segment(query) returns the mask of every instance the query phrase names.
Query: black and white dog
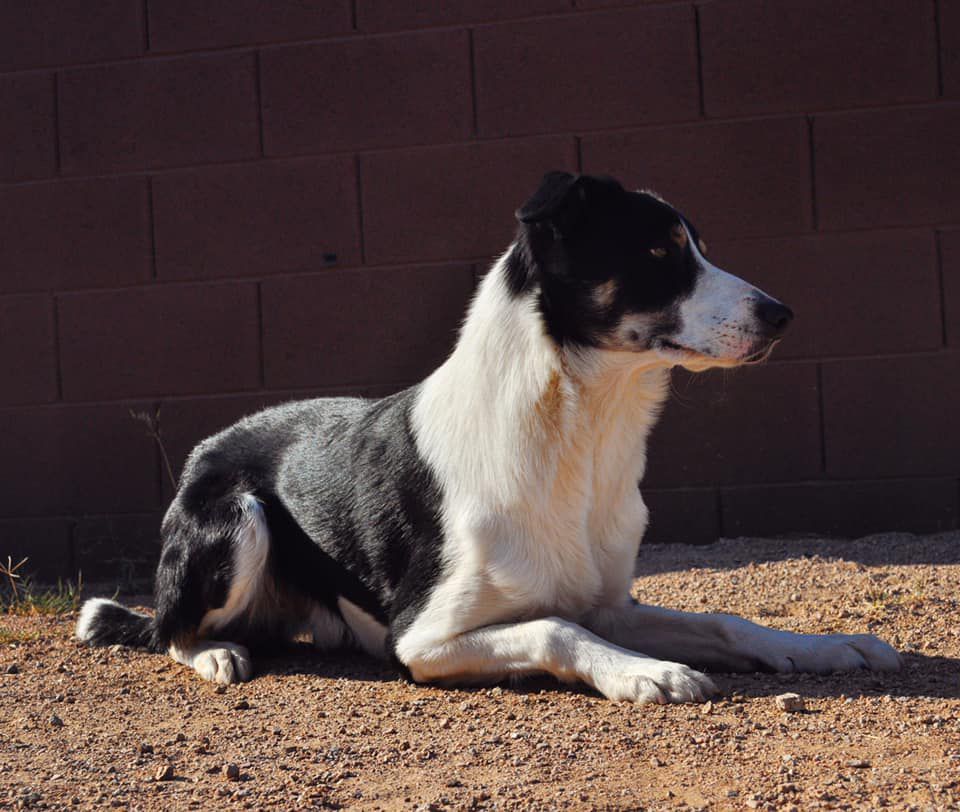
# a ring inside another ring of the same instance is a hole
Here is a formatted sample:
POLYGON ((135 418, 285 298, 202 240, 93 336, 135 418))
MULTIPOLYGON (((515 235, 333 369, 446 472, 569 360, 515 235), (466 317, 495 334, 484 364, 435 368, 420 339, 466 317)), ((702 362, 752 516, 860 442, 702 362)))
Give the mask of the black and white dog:
POLYGON ((586 683, 613 700, 675 702, 703 700, 716 689, 701 671, 898 669, 898 652, 872 635, 793 635, 728 615, 686 613, 637 604, 630 596, 633 567, 648 515, 637 486, 644 473, 646 442, 666 396, 669 368, 729 367, 765 358, 793 317, 788 307, 708 262, 704 244, 689 221, 653 193, 628 191, 611 179, 553 172, 520 210, 517 238, 482 281, 451 357, 423 383, 381 400, 335 398, 289 403, 249 417, 201 443, 191 455, 162 527, 163 547, 156 582, 156 616, 144 616, 103 598, 87 601, 77 623, 76 636, 95 645, 119 643, 165 652, 211 681, 232 684, 254 674, 249 649, 308 633, 323 650, 349 645, 398 662, 416 681, 473 683, 537 672, 586 683))

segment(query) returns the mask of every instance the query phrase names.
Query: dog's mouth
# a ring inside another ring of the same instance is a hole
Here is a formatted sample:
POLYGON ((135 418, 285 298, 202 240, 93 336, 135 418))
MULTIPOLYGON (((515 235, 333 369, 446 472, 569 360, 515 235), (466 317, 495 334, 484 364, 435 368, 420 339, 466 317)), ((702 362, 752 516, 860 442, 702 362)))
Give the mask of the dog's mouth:
POLYGON ((701 355, 703 354, 683 345, 677 343, 660 337, 659 342, 659 348, 666 349, 676 352, 701 355))
POLYGON ((657 337, 655 345, 655 349, 682 360, 717 362, 724 365, 746 365, 762 363, 767 360, 780 340, 776 338, 764 343, 758 348, 753 350, 745 355, 734 357, 725 357, 693 348, 662 337, 657 337))
POLYGON ((708 354, 662 337, 658 337, 655 341, 654 346, 655 349, 670 356, 678 356, 682 358, 708 358, 713 357, 708 354))

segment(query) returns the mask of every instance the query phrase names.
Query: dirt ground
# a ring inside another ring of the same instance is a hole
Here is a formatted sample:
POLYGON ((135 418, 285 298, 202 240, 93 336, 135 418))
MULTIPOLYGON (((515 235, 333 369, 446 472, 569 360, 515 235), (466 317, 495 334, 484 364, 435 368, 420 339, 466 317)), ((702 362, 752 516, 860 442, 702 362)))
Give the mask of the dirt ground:
POLYGON ((960 533, 921 538, 887 535, 850 542, 801 539, 786 541, 735 540, 704 547, 645 547, 639 561, 634 593, 644 601, 696 611, 731 611, 770 625, 798 631, 873 632, 905 652, 905 670, 895 675, 848 674, 829 676, 719 675, 723 697, 705 705, 639 706, 612 703, 585 689, 562 688, 545 679, 494 689, 446 690, 407 684, 389 669, 361 657, 322 658, 304 647, 259 663, 258 677, 246 684, 219 689, 164 657, 121 649, 88 649, 71 640, 73 617, 0 619, 0 808, 255 809, 670 809, 679 807, 721 809, 940 809, 960 807, 960 533), (806 698, 806 712, 778 711, 774 697, 789 690, 806 698))

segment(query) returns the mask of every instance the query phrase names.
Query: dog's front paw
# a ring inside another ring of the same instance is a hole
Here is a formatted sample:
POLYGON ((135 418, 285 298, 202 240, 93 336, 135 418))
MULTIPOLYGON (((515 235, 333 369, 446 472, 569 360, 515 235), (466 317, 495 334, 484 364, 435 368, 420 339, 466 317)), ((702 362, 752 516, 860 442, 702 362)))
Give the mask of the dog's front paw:
POLYGON ((766 664, 777 672, 810 672, 822 674, 862 669, 877 671, 898 671, 902 666, 901 656, 893 647, 875 636, 863 634, 853 635, 807 635, 791 634, 788 639, 781 638, 769 653, 766 664))
POLYGON ((717 694, 718 690, 710 679, 704 674, 680 663, 642 658, 630 659, 624 666, 595 679, 595 687, 608 698, 615 701, 625 700, 640 703, 654 703, 661 704, 691 702, 702 702, 717 694))

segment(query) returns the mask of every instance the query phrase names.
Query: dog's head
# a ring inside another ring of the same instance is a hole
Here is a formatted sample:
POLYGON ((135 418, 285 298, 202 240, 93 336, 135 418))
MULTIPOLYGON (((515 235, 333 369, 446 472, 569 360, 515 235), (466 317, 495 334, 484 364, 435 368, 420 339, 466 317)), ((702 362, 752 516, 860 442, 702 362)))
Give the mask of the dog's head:
POLYGON ((765 358, 794 316, 789 308, 743 280, 709 263, 705 244, 689 220, 652 192, 629 192, 613 179, 553 172, 545 176, 538 191, 515 213, 521 224, 517 245, 506 266, 507 281, 514 293, 528 292, 537 295, 548 332, 559 344, 649 354, 667 364, 677 364, 696 370, 716 366, 730 366, 765 358))

